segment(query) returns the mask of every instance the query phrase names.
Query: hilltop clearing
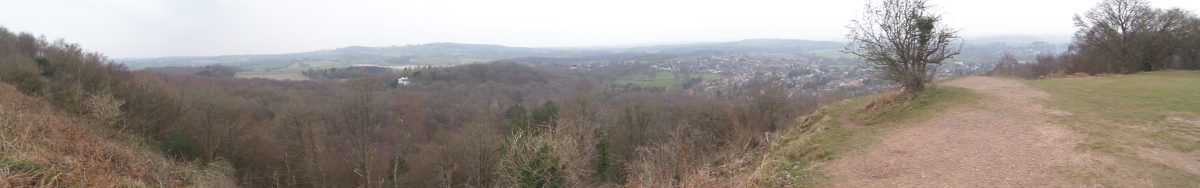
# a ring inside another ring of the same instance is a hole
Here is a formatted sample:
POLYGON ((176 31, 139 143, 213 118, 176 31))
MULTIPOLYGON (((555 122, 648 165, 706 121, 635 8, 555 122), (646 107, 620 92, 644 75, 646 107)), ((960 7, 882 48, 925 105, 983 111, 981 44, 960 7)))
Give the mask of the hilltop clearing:
POLYGON ((1141 73, 1130 75, 1028 81, 1028 84, 1051 95, 1046 105, 1053 108, 1065 110, 1067 115, 1052 116, 1051 121, 1069 128, 1085 136, 1074 149, 1079 152, 1102 157, 1107 162, 1087 168, 1069 169, 1064 170, 1074 181, 1121 187, 1194 187, 1200 183, 1200 112, 1200 72, 1165 71, 1141 73))
POLYGON ((967 77, 948 81, 912 100, 879 110, 860 110, 878 96, 853 99, 825 108, 807 117, 799 125, 777 139, 768 155, 760 183, 769 186, 899 187, 978 187, 982 186, 1025 187, 1067 186, 1182 187, 1200 184, 1200 120, 1200 94, 1200 74, 1193 72, 1154 72, 1135 75, 1023 81, 991 77, 967 77))
POLYGON ((965 88, 982 95, 984 99, 967 105, 956 106, 925 121, 884 135, 876 145, 852 154, 833 163, 828 170, 834 177, 831 184, 839 187, 928 186, 966 186, 970 187, 989 186, 1061 186, 1069 184, 1066 177, 1056 172, 1061 168, 1079 168, 1094 163, 1094 159, 1071 149, 1079 143, 1081 137, 1062 126, 1050 123, 1047 115, 1064 113, 1042 106, 1039 101, 1049 96, 1016 81, 985 77, 968 77, 947 82, 942 85, 965 88))

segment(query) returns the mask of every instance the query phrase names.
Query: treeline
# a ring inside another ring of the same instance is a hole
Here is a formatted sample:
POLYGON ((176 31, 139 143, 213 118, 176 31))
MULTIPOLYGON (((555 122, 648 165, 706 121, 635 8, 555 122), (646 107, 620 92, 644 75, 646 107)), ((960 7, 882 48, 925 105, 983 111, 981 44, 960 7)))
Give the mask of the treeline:
POLYGON ((781 82, 759 81, 722 97, 670 92, 631 91, 609 86, 609 81, 556 68, 542 68, 513 63, 492 63, 402 71, 414 83, 403 87, 388 87, 395 77, 361 76, 343 80, 290 81, 169 75, 146 71, 133 71, 64 41, 50 42, 27 33, 15 34, 0 27, 0 79, 33 96, 39 96, 70 113, 98 125, 140 135, 157 144, 164 154, 174 159, 206 165, 216 163, 232 165, 237 174, 228 174, 247 186, 312 187, 581 187, 620 185, 637 185, 654 187, 689 185, 720 186, 746 185, 748 178, 729 177, 748 173, 764 147, 767 134, 791 125, 794 118, 815 108, 815 100, 791 94, 781 82))
POLYGON ((147 68, 144 70, 170 75, 191 75, 209 77, 217 77, 226 78, 235 77, 237 72, 241 72, 241 68, 219 65, 210 65, 201 67, 180 66, 154 67, 147 68))
POLYGON ((302 75, 310 79, 340 79, 355 78, 373 76, 382 76, 393 75, 394 71, 390 68, 373 66, 356 66, 354 67, 320 69, 311 69, 302 71, 302 75))
POLYGON ((1178 8, 1160 9, 1151 7, 1149 3, 1143 0, 1102 0, 1098 5, 1085 13, 1074 18, 1077 31, 1072 45, 1066 53, 1055 55, 1040 55, 1035 62, 1020 63, 1009 56, 1001 59, 991 74, 1008 75, 1030 79, 1043 77, 1076 74, 1126 74, 1144 71, 1154 71, 1171 69, 1200 70, 1200 18, 1190 11, 1178 8))

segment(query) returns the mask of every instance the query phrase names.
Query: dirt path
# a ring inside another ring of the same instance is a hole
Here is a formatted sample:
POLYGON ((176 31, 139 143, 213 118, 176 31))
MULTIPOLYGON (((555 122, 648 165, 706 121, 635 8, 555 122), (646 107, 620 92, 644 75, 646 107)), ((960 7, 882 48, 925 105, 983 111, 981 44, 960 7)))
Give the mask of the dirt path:
POLYGON ((1066 113, 1044 107, 1040 99, 1045 98, 1047 94, 1015 81, 988 77, 967 77, 942 84, 966 88, 984 95, 985 101, 956 107, 914 126, 900 129, 883 136, 878 144, 859 152, 851 153, 830 165, 827 170, 832 177, 831 185, 838 187, 949 187, 1058 187, 1070 185, 1067 179, 1060 172, 1065 168, 1085 166, 1092 160, 1083 153, 1072 151, 1082 137, 1061 126, 1051 124, 1046 120, 1051 116, 1066 113))

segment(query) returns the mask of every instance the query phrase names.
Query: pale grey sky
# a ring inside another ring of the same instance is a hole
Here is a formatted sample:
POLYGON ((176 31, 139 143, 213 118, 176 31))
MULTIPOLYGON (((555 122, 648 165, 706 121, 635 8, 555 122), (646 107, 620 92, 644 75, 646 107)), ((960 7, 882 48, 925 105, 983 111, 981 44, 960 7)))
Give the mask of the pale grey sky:
MULTIPOLYGON (((495 44, 528 47, 593 46, 692 41, 726 41, 757 38, 787 38, 821 40, 842 40, 847 23, 862 11, 862 0, 479 0, 102 0, 0 0, 0 25, 14 31, 32 32, 53 39, 63 38, 112 57, 146 57, 285 53, 337 48, 354 45, 379 46, 448 42, 495 44)), ((1013 34, 1068 35, 1073 32, 1071 17, 1095 5, 1097 0, 930 0, 946 17, 951 26, 961 29, 964 36, 983 36, 1013 34)), ((1154 7, 1180 7, 1195 11, 1200 8, 1200 0, 1151 0, 1154 7)))

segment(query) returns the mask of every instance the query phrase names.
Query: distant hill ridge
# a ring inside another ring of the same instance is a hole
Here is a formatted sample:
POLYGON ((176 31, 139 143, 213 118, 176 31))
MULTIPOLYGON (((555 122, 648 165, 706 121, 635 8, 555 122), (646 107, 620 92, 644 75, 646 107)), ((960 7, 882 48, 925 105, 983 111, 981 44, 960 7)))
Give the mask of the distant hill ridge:
MULTIPOLYGON (((716 51, 740 53, 820 53, 827 54, 838 53, 844 46, 843 42, 793 39, 749 39, 729 42, 711 42, 623 47, 567 48, 540 48, 518 47, 490 44, 447 43, 448 42, 413 45, 376 47, 354 46, 318 51, 278 54, 206 56, 116 59, 116 61, 135 69, 150 67, 181 66, 197 66, 220 64, 267 71, 292 67, 294 63, 299 63, 341 66, 360 64, 373 64, 386 66, 407 65, 449 65, 521 58, 577 58, 620 55, 665 53, 670 54, 683 54, 701 51, 716 51)), ((970 43, 967 47, 995 48, 994 44, 1010 44, 1023 48, 1033 41, 1047 41, 1053 39, 1046 37, 1015 35, 964 40, 970 43)), ((1046 44, 1057 46, 1066 46, 1055 41, 1050 41, 1046 44)))

